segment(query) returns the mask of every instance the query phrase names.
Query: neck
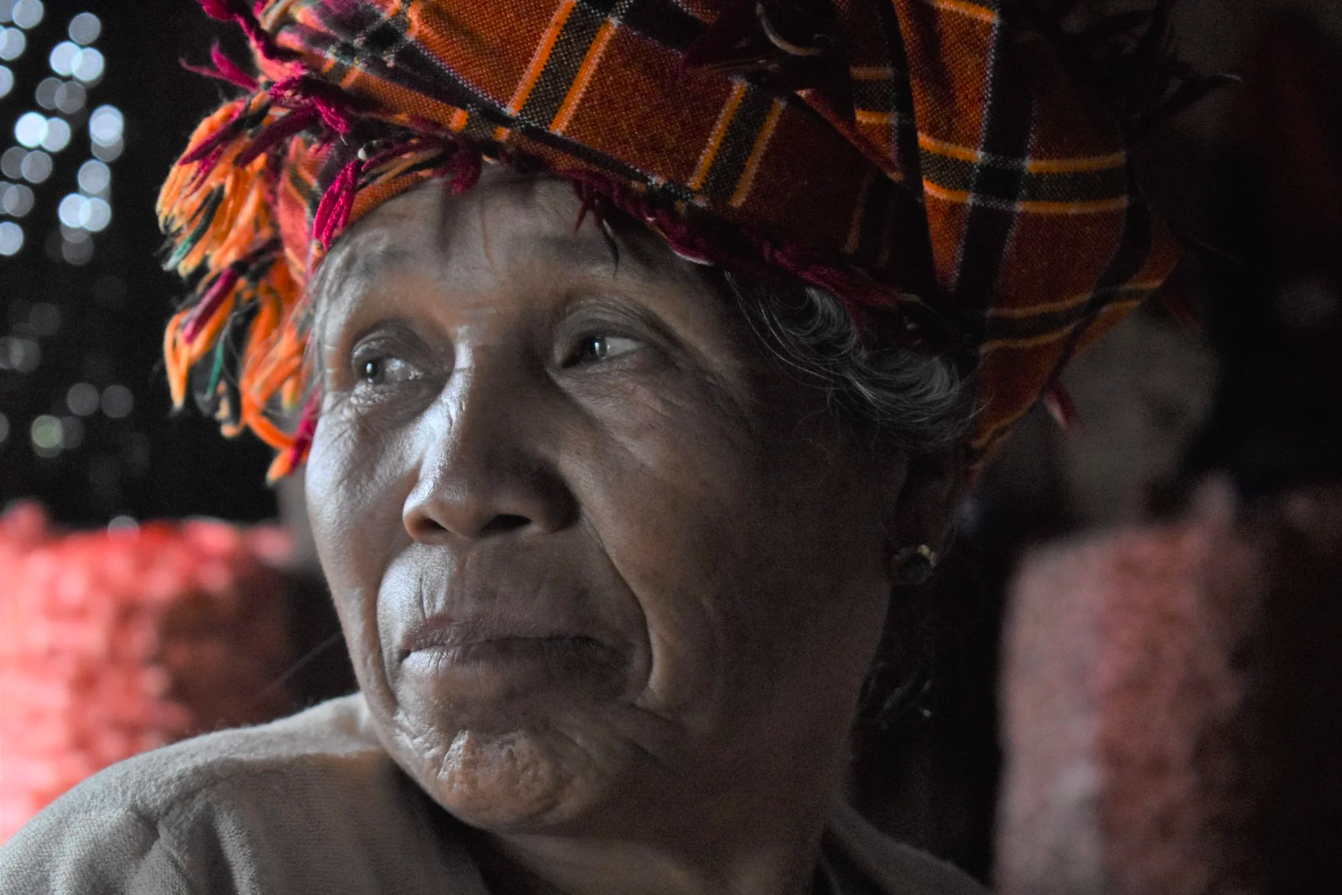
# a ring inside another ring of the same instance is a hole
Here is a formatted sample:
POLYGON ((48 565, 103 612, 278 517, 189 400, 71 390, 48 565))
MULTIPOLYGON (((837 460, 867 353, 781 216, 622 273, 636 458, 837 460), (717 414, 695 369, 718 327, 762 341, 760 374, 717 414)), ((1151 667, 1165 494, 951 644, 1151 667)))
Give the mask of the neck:
POLYGON ((750 895, 811 895, 820 855, 823 817, 788 836, 761 834, 758 819, 730 842, 645 842, 614 838, 491 834, 475 832, 470 844, 491 893, 498 895, 750 895))

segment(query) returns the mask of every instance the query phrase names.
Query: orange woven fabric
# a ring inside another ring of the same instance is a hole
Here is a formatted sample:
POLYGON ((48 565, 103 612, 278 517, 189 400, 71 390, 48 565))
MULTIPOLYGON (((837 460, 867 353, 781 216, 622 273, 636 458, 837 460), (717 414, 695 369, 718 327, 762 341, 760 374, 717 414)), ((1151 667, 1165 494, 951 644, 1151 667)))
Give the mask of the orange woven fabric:
POLYGON ((233 431, 250 428, 281 451, 271 476, 283 475, 304 459, 317 402, 295 415, 304 393, 302 289, 332 240, 370 208, 429 177, 453 177, 463 189, 471 183, 481 157, 531 165, 574 180, 585 198, 635 212, 684 254, 750 270, 777 270, 834 291, 877 340, 947 352, 977 371, 982 406, 972 447, 984 459, 1057 376, 1063 364, 1162 284, 1178 258, 1168 234, 1134 189, 1120 130, 1099 102, 1074 86, 1051 48, 1008 0, 268 0, 253 11, 241 0, 201 0, 209 14, 241 23, 255 46, 259 78, 216 55, 216 74, 244 91, 201 125, 163 191, 159 214, 174 250, 170 263, 195 282, 193 301, 169 325, 165 348, 175 401, 191 391, 233 431))

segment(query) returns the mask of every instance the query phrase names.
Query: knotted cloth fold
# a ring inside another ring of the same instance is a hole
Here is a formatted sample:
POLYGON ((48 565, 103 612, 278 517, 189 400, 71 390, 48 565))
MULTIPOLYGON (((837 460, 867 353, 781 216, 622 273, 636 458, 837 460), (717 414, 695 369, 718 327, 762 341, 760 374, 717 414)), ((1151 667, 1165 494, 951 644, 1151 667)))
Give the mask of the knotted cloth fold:
POLYGON ((1050 45, 1011 0, 270 0, 251 8, 242 0, 200 0, 210 15, 240 23, 255 50, 256 76, 216 52, 211 73, 243 91, 201 124, 161 193, 159 211, 174 267, 193 284, 193 296, 169 324, 164 350, 175 403, 191 393, 233 433, 248 427, 280 451, 270 475, 283 476, 305 458, 319 404, 306 383, 304 286, 339 233, 381 202, 433 176, 469 188, 483 159, 543 170, 572 180, 586 204, 634 213, 685 256, 747 271, 789 275, 834 292, 875 342, 946 353, 975 372, 982 406, 971 448, 980 461, 1054 382, 1063 364, 1162 284, 1178 257, 1168 233, 1135 189, 1121 130, 1102 102, 1077 86, 1050 45))

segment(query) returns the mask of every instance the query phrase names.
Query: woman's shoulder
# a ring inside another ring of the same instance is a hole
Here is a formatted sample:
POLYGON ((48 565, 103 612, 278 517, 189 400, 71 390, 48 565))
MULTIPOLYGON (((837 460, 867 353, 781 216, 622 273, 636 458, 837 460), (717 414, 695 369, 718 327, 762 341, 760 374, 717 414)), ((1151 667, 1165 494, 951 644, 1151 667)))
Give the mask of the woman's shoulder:
POLYGON ((325 702, 291 716, 265 724, 208 733, 125 760, 107 768, 73 788, 50 807, 59 813, 117 804, 155 821, 214 791, 263 789, 272 776, 292 781, 308 776, 324 778, 377 776, 390 766, 390 760, 367 728, 367 709, 360 694, 355 694, 325 702))
POLYGON ((363 698, 357 695, 336 699, 271 724, 217 732, 150 752, 113 766, 80 784, 47 808, 0 849, 0 890, 69 895, 86 892, 135 893, 408 892, 448 882, 452 856, 444 853, 430 810, 418 788, 401 774, 370 730, 363 698), (424 864, 413 874, 398 866, 412 850, 424 864))
POLYGON ((844 858, 866 879, 876 886, 881 895, 988 895, 988 890, 963 871, 922 851, 890 838, 871 825, 843 800, 837 798, 831 808, 828 830, 831 841, 844 858))

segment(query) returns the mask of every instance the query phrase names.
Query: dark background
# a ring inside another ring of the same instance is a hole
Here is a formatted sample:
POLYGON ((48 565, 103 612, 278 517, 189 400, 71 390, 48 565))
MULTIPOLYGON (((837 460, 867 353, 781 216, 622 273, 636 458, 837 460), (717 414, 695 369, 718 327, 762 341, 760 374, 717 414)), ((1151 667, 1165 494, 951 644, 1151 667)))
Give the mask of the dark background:
MULTIPOLYGON (((37 344, 41 359, 31 371, 16 370, 0 345, 0 407, 9 431, 0 444, 0 504, 18 497, 37 497, 59 523, 102 526, 121 514, 138 519, 206 514, 243 522, 275 516, 275 497, 262 483, 270 452, 252 439, 222 440, 215 425, 191 411, 173 416, 159 359, 162 328, 179 295, 181 285, 158 265, 160 242, 153 207, 158 187, 198 121, 221 100, 215 84, 181 70, 179 59, 206 60, 212 37, 220 36, 236 47, 233 34, 205 18, 196 4, 187 0, 47 0, 41 23, 27 32, 27 52, 6 64, 14 72, 14 87, 0 102, 0 152, 15 145, 14 124, 27 111, 57 114, 39 107, 34 96, 42 80, 52 75, 48 59, 75 15, 90 11, 101 18, 102 33, 94 44, 105 56, 105 74, 91 87, 84 111, 67 117, 74 131, 69 147, 54 155, 54 174, 36 186, 36 207, 16 222, 25 229, 25 247, 14 257, 0 257, 0 336, 37 344), (63 256, 58 206, 63 196, 75 191, 79 166, 91 156, 87 113, 106 104, 121 109, 125 119, 124 151, 111 165, 113 225, 93 237, 94 252, 86 264, 70 264, 63 256), (67 400, 71 387, 82 382, 104 391, 117 384, 129 389, 135 402, 128 417, 114 418, 99 410, 83 418, 73 412, 67 400), (40 452, 32 439, 33 421, 45 415, 79 423, 83 440, 66 450, 40 452)), ((23 347, 23 365, 31 364, 31 346, 23 347)), ((13 0, 0 0, 1 13, 13 0)))

